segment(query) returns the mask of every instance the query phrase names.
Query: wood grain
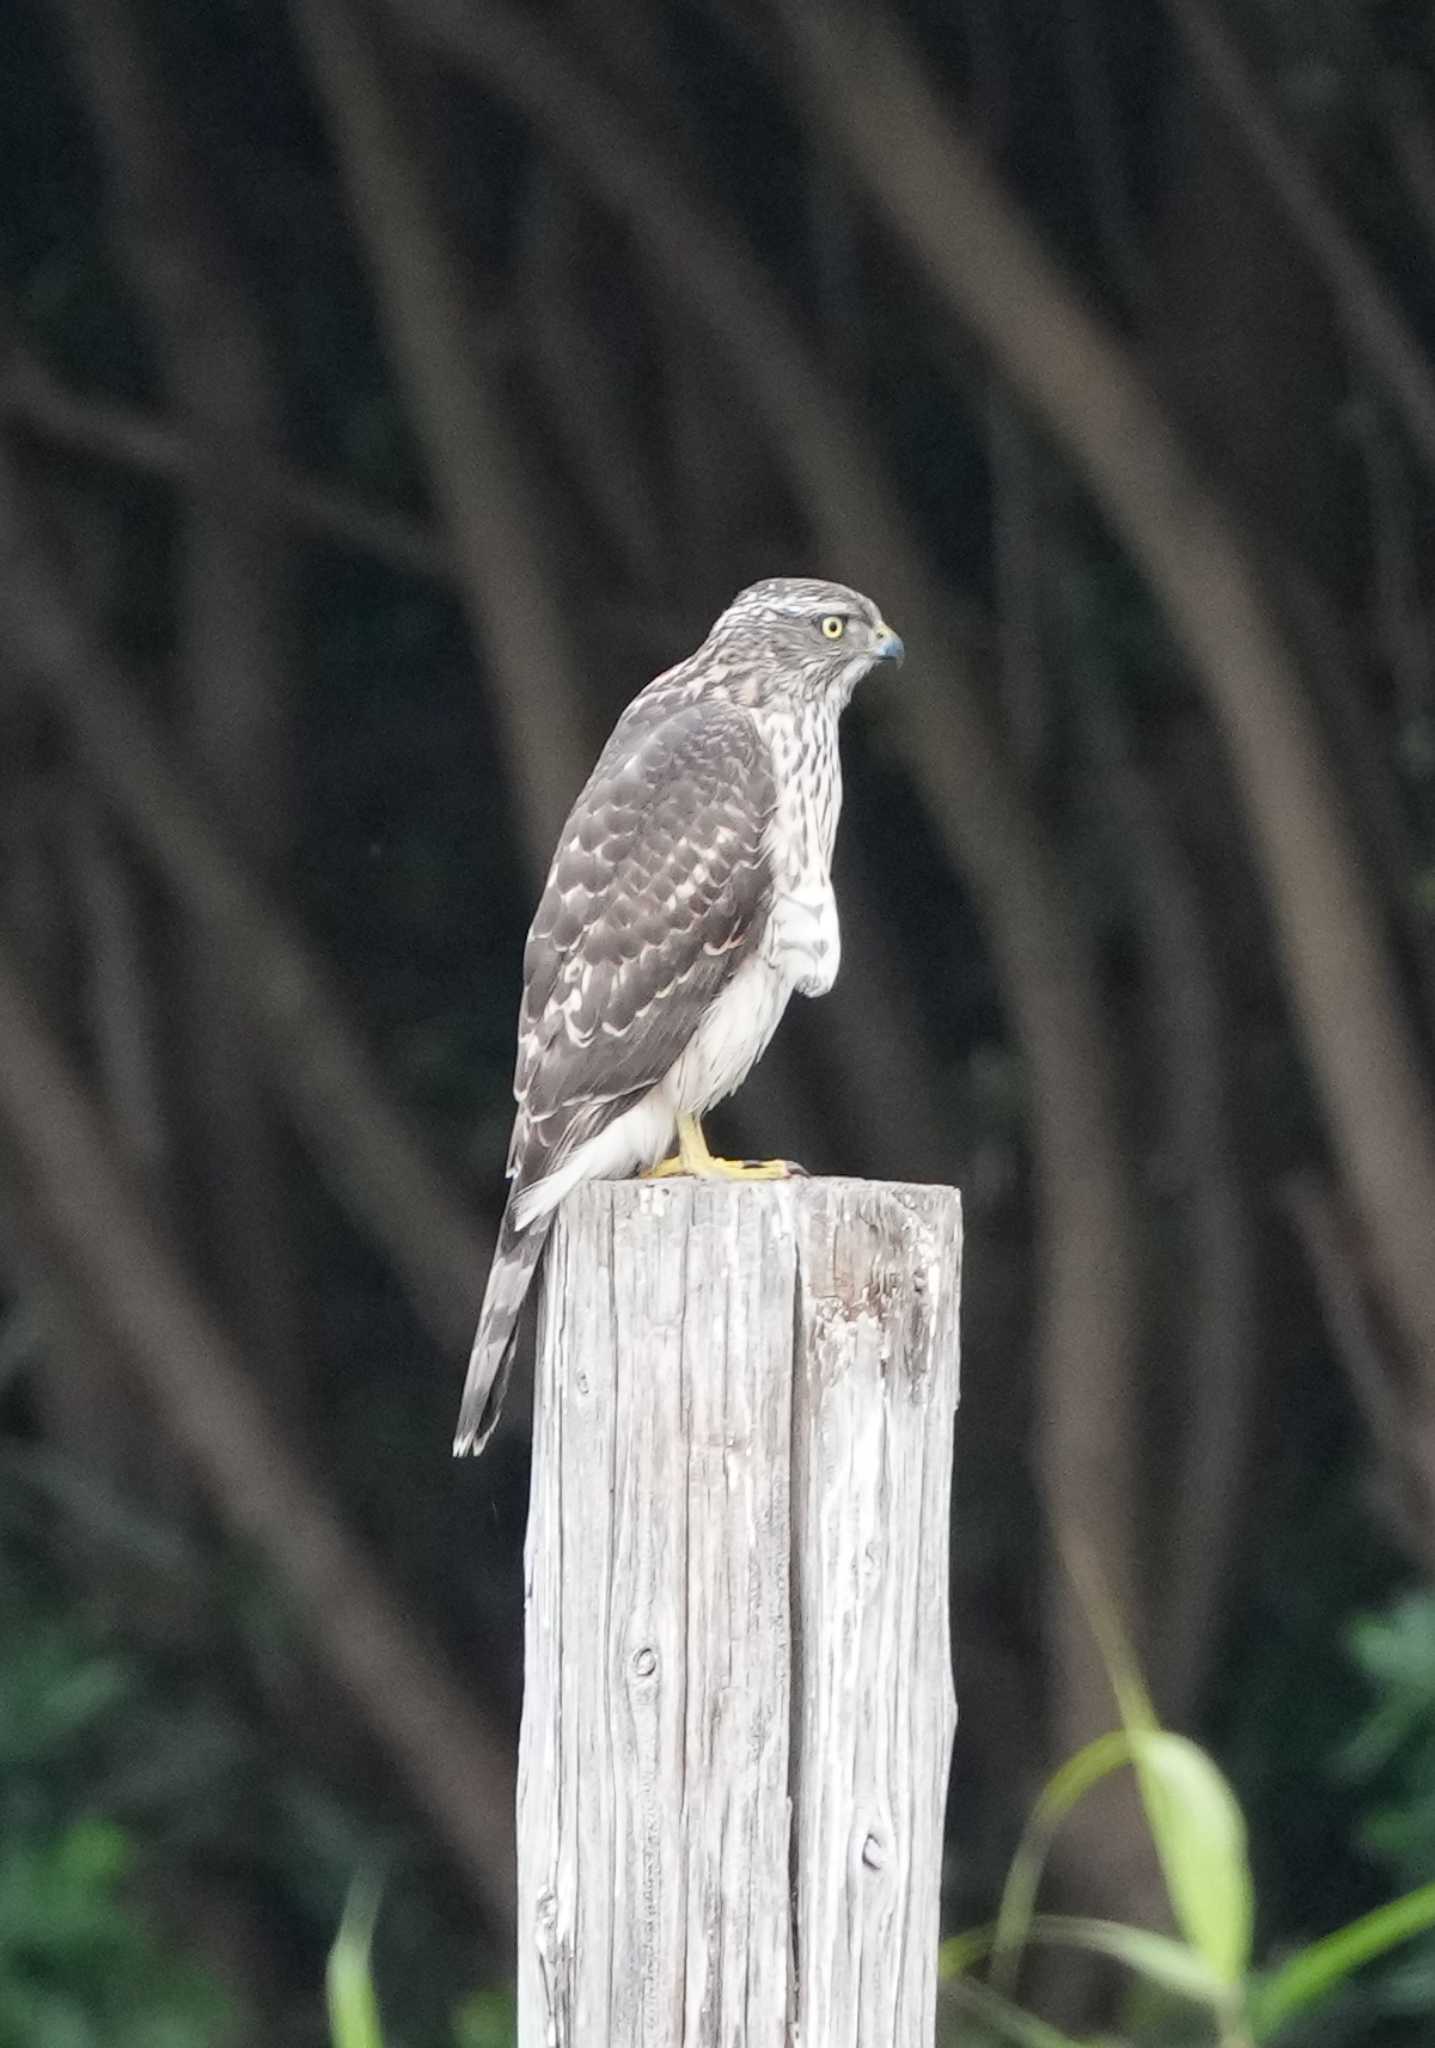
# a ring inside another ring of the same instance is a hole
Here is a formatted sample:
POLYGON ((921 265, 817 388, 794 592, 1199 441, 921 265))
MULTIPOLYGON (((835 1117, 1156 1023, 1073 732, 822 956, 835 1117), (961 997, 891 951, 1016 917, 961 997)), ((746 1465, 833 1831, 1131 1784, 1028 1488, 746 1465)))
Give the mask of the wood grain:
POLYGON ((960 1261, 960 1201, 952 1190, 838 1180, 747 1185, 595 1183, 564 1204, 550 1249, 540 1328, 532 1498, 527 1553, 527 1667, 519 1785, 519 2038, 523 2048, 782 2048, 799 2040, 832 2048, 931 2048, 943 1810, 954 1715, 947 1608, 947 1549, 960 1261))

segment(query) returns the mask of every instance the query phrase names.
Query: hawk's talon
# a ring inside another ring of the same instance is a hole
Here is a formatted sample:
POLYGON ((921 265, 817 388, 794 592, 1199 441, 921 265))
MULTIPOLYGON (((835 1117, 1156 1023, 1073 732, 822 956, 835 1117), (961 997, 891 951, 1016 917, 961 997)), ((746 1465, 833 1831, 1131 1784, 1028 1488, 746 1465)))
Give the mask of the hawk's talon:
POLYGON ((794 1170, 792 1163, 781 1159, 742 1161, 711 1157, 704 1176, 741 1181, 767 1181, 789 1178, 794 1170))

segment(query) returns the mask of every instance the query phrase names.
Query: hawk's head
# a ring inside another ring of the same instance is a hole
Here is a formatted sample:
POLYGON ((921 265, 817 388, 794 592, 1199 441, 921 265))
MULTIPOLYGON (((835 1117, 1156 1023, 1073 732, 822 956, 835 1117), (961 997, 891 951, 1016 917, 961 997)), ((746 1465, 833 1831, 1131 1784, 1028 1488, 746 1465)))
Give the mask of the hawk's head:
POLYGON ((857 683, 879 662, 900 663, 904 653, 903 643, 882 618, 872 601, 850 587, 818 579, 773 577, 744 589, 713 625, 706 647, 727 669, 726 682, 759 703, 782 695, 818 699, 831 697, 844 704, 857 683))

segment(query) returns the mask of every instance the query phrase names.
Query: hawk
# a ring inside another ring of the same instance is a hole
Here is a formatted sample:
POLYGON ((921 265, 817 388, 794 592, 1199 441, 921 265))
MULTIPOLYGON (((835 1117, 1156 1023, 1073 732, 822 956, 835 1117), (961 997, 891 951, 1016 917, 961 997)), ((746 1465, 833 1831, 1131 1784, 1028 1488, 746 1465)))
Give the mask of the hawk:
POLYGON ((516 1327, 559 1201, 581 1181, 644 1171, 738 1178, 777 1178, 790 1170, 784 1161, 745 1163, 714 1158, 705 1142, 700 1117, 738 1087, 767 1046, 794 990, 817 997, 834 983, 841 943, 829 868, 842 793, 837 722, 856 685, 879 662, 900 662, 904 647, 870 600, 842 584, 779 577, 740 592, 694 653, 650 682, 624 712, 566 822, 526 944, 514 1092, 518 1106, 508 1158, 510 1187, 467 1374, 454 1446, 457 1455, 481 1450, 495 1424, 511 1368, 516 1327))

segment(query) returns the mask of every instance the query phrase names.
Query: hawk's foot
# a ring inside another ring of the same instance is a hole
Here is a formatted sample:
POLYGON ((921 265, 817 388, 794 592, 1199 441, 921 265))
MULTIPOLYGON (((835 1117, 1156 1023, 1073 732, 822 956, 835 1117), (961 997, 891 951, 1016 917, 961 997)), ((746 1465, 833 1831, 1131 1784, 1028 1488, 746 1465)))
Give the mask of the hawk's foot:
POLYGON ((697 1116, 682 1115, 678 1120, 679 1149, 677 1154, 643 1171, 644 1178, 689 1177, 740 1180, 775 1180, 804 1174, 806 1170, 794 1162, 778 1159, 759 1161, 738 1161, 718 1157, 710 1153, 697 1116))
POLYGON ((715 1178, 743 1181, 768 1181, 806 1175, 806 1169, 796 1162, 779 1159, 748 1161, 727 1159, 708 1153, 702 1164, 685 1164, 680 1154, 668 1158, 654 1166, 642 1169, 640 1177, 651 1179, 678 1177, 715 1178))

